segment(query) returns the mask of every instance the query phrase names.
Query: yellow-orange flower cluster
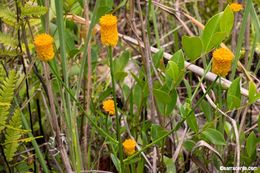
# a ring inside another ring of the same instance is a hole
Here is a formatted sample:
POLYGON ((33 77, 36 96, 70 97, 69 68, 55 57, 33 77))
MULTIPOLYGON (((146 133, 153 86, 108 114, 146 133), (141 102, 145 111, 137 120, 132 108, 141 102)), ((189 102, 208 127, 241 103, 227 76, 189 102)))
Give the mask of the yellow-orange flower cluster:
POLYGON ((230 7, 233 12, 237 12, 243 9, 243 6, 241 4, 237 3, 233 3, 229 5, 231 6, 230 7))
POLYGON ((103 101, 103 109, 110 115, 114 115, 115 113, 115 105, 113 100, 109 99, 105 101, 103 101))
POLYGON ((212 71, 214 73, 220 76, 225 77, 227 75, 231 68, 232 61, 234 57, 233 53, 230 50, 226 48, 218 48, 220 49, 216 49, 213 53, 212 71))
POLYGON ((49 61, 53 59, 54 55, 53 42, 53 38, 49 35, 44 33, 36 36, 34 40, 34 43, 38 57, 40 60, 45 61, 49 61))
POLYGON ((126 155, 129 155, 127 156, 134 154, 135 152, 136 143, 135 140, 131 139, 126 139, 123 143, 124 153, 125 151, 126 155))
POLYGON ((101 29, 100 27, 101 35, 101 40, 102 44, 103 44, 107 46, 112 46, 112 47, 116 46, 116 45, 118 41, 118 37, 117 22, 117 17, 112 15, 113 14, 109 14, 102 16, 100 19, 100 23, 101 29))

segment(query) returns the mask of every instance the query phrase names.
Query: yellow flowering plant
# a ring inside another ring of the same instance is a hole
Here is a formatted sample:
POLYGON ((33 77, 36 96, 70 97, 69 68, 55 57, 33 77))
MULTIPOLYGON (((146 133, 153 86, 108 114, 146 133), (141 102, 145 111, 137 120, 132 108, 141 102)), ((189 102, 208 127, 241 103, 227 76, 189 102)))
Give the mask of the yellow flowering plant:
POLYGON ((117 45, 118 39, 117 21, 117 17, 111 14, 106 14, 100 18, 100 24, 101 40, 102 44, 106 46, 111 46, 113 47, 117 45))
POLYGON ((196 61, 196 60, 212 51, 215 47, 219 46, 229 35, 232 30, 234 22, 234 15, 230 7, 228 5, 223 12, 218 13, 209 19, 210 20, 206 23, 205 28, 203 25, 203 30, 199 36, 183 36, 182 39, 182 44, 185 55, 192 61, 196 61))
POLYGON ((103 108, 111 115, 115 115, 116 117, 116 133, 119 144, 119 157, 121 164, 121 170, 123 166, 123 148, 121 140, 121 126, 120 121, 121 123, 121 118, 118 113, 117 110, 117 106, 115 105, 116 101, 116 91, 115 82, 114 71, 113 54, 113 50, 112 48, 116 46, 118 41, 117 19, 117 17, 111 14, 106 14, 100 18, 99 23, 100 25, 101 41, 103 45, 108 46, 108 54, 110 70, 111 81, 112 87, 113 101, 111 100, 107 101, 103 103, 103 108))
POLYGON ((54 56, 53 42, 53 38, 48 34, 42 33, 44 34, 40 34, 35 37, 34 42, 35 47, 37 55, 39 59, 46 62, 52 60, 54 56))
POLYGON ((238 12, 242 10, 243 8, 242 4, 237 3, 233 3, 229 5, 231 6, 230 7, 233 12, 238 12))
POLYGON ((123 146, 125 154, 129 156, 135 153, 136 141, 132 139, 127 139, 123 142, 123 146))
POLYGON ((216 49, 213 53, 212 70, 212 72, 220 76, 225 77, 227 75, 231 68, 232 61, 234 57, 233 53, 228 49, 226 48, 218 48, 220 49, 216 49))
POLYGON ((109 99, 104 101, 103 102, 103 109, 110 115, 115 115, 115 105, 113 100, 109 99))

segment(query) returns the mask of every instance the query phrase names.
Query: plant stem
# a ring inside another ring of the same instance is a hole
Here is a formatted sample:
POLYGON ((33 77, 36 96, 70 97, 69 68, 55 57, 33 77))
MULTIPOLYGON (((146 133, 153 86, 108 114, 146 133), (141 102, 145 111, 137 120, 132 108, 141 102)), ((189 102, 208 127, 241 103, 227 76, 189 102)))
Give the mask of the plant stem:
MULTIPOLYGON (((85 96, 84 94, 84 100, 86 100, 86 108, 86 112, 89 113, 90 107, 91 90, 92 80, 92 73, 91 54, 91 46, 89 43, 87 49, 88 54, 87 59, 87 92, 85 96), (86 96, 86 99, 85 98, 86 96)), ((82 127, 81 127, 83 130, 83 140, 84 160, 83 158, 85 168, 87 171, 88 167, 87 168, 88 164, 88 124, 87 120, 83 114, 82 119, 82 127)), ((90 32, 89 31, 89 13, 88 0, 85 0, 85 5, 84 9, 86 21, 86 27, 88 28, 86 33, 90 32)), ((85 75, 84 78, 85 80, 85 75)), ((86 35, 87 38, 87 34, 86 35)), ((84 90, 85 92, 85 89, 84 90)), ((90 117, 90 114, 89 115, 90 117)))
POLYGON ((254 57, 254 53, 256 46, 256 42, 258 41, 256 41, 258 37, 257 33, 255 33, 253 37, 253 41, 249 57, 248 63, 246 65, 246 70, 250 71, 251 67, 254 57))
POLYGON ((114 74, 113 57, 112 52, 112 48, 113 47, 109 46, 108 51, 109 60, 110 64, 110 71, 112 87, 112 90, 115 108, 116 122, 116 127, 117 139, 119 143, 119 156, 121 167, 121 171, 124 172, 123 153, 122 143, 121 141, 120 124, 121 120, 120 119, 120 115, 119 117, 117 109, 116 92, 115 85, 114 74))
POLYGON ((191 98, 191 100, 192 102, 195 97, 197 93, 200 86, 200 85, 204 79, 206 75, 210 69, 211 65, 211 60, 210 62, 207 66, 204 73, 199 82, 199 83, 195 89, 193 94, 191 98))
POLYGON ((148 1, 149 11, 149 15, 151 11, 151 13, 153 22, 155 35, 156 39, 156 43, 158 48, 160 48, 160 38, 158 30, 158 24, 157 26, 156 16, 153 3, 152 4, 152 0, 150 0, 148 1))

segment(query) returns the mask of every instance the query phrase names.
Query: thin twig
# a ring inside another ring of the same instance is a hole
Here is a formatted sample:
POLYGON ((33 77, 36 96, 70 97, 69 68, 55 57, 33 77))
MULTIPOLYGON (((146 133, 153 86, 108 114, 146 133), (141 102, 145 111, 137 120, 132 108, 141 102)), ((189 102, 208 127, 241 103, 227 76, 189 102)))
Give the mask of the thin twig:
MULTIPOLYGON (((244 127, 244 125, 246 120, 248 108, 247 106, 244 110, 244 112, 243 112, 241 120, 239 124, 240 124, 239 131, 239 135, 241 133, 244 127)), ((243 100, 244 102, 244 99, 243 100)))
POLYGON ((237 27, 238 21, 238 13, 235 13, 234 22, 234 26, 232 32, 231 45, 231 49, 234 53, 236 45, 237 41, 236 42, 237 36, 238 28, 237 30, 238 25, 237 27))
POLYGON ((258 123, 255 124, 244 132, 246 134, 250 132, 250 131, 256 129, 254 128, 258 127, 258 123))
POLYGON ((183 145, 183 144, 185 137, 186 134, 188 130, 188 127, 185 123, 186 128, 185 126, 184 132, 182 132, 182 135, 178 145, 174 154, 172 157, 173 162, 175 163, 180 152, 183 145))

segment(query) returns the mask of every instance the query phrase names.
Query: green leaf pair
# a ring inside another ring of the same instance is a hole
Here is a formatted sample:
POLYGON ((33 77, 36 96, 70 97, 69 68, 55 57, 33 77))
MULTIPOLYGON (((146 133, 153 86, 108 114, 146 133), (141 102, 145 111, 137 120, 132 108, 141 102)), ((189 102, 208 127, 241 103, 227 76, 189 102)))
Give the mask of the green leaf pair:
POLYGON ((228 37, 233 26, 234 16, 232 11, 229 6, 227 6, 224 11, 217 14, 212 17, 207 23, 203 31, 200 36, 195 36, 191 37, 185 36, 182 37, 182 43, 183 49, 188 59, 192 60, 190 61, 195 61, 200 57, 205 54, 206 54, 216 47, 227 37, 228 37))
POLYGON ((185 64, 184 56, 182 50, 179 50, 174 54, 168 63, 168 64, 166 68, 166 83, 168 84, 168 88, 172 89, 179 85, 183 79, 185 72, 185 67, 184 62, 185 64))
POLYGON ((172 112, 172 111, 176 105, 177 99, 177 92, 176 90, 172 90, 172 91, 168 93, 164 91, 161 89, 155 89, 154 88, 153 93, 155 97, 156 103, 158 107, 159 112, 163 115, 167 116, 171 114, 172 112))
POLYGON ((189 101, 188 99, 186 102, 186 103, 179 108, 181 113, 181 116, 184 118, 186 118, 186 121, 190 129, 196 133, 198 133, 199 129, 199 128, 196 117, 195 116, 194 111, 192 111, 189 101))

